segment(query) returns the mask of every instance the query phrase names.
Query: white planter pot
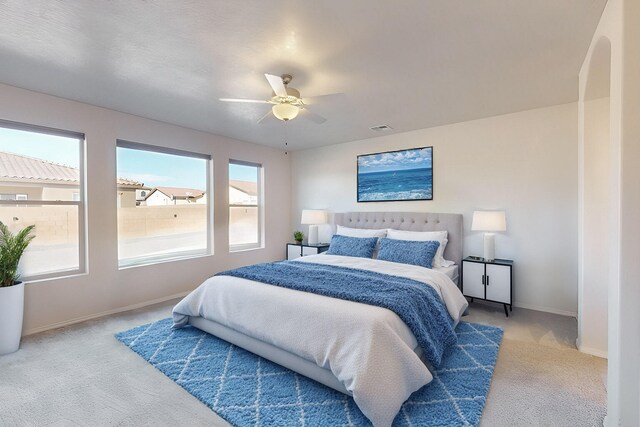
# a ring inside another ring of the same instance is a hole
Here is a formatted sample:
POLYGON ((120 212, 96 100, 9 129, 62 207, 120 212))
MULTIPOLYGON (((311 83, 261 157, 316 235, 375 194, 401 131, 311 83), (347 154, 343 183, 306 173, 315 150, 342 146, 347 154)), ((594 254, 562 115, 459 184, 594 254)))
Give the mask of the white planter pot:
POLYGON ((0 287, 0 355, 12 353, 19 349, 20 340, 22 332, 24 304, 24 282, 20 284, 8 287, 0 287))

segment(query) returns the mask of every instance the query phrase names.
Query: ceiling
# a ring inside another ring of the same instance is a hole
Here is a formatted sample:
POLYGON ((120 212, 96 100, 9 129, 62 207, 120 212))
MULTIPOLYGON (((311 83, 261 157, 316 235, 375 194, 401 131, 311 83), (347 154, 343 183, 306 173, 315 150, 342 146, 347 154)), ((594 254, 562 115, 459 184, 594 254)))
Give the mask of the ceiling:
POLYGON ((133 0, 92 1, 80 0, 2 0, 0 11, 0 82, 195 129, 280 148, 286 138, 292 150, 381 136, 368 128, 385 123, 398 132, 402 132, 574 101, 578 98, 577 75, 606 0, 419 0, 239 1, 235 0, 160 2, 133 0), (265 73, 294 75, 291 86, 299 89, 303 97, 344 92, 342 97, 315 100, 309 108, 329 119, 321 125, 299 118, 286 124, 275 119, 262 124, 255 123, 268 111, 269 105, 224 103, 217 98, 268 99, 271 95, 265 73))

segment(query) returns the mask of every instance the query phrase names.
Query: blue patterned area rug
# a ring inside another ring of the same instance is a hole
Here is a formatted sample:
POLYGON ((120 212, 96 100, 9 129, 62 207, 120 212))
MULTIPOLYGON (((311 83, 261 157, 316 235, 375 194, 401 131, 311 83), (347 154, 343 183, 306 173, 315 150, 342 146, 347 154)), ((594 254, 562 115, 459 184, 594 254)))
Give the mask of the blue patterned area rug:
MULTIPOLYGON (((115 334, 119 340, 234 426, 371 426, 351 398, 193 327, 171 330, 172 319, 166 319, 115 334)), ((447 351, 441 367, 435 372, 433 381, 411 395, 394 421, 393 426, 478 426, 489 388, 503 332, 500 328, 472 323, 461 322, 456 329, 458 344, 447 351)))

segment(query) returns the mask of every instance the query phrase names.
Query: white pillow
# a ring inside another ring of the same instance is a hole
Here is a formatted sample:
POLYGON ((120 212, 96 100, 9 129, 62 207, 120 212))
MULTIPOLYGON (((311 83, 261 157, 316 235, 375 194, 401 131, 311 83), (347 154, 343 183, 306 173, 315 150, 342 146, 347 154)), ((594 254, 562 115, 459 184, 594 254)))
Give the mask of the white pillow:
POLYGON ((387 236, 387 229, 365 229, 351 228, 337 225, 337 229, 336 234, 339 235, 351 237, 376 237, 381 238, 387 236))
POLYGON ((433 267, 447 267, 456 264, 452 261, 445 260, 443 256, 446 245, 448 242, 447 235, 448 235, 447 231, 420 232, 418 231, 408 231, 389 229, 387 232, 387 237, 391 239, 402 240, 425 241, 438 241, 440 245, 437 250, 433 260, 433 267))

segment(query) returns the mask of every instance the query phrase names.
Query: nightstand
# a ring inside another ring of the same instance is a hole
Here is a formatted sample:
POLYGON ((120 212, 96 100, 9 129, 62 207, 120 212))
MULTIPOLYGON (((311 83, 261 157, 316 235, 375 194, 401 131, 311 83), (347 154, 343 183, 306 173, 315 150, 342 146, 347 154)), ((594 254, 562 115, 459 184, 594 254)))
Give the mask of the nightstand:
POLYGON ((288 243, 286 246, 286 252, 287 260, 292 260, 298 258, 302 256, 313 255, 319 254, 328 250, 329 248, 329 243, 311 244, 306 244, 288 243))
POLYGON ((513 269, 513 260, 496 259, 492 261, 488 261, 478 257, 468 257, 462 260, 461 276, 462 290, 464 296, 471 298, 471 302, 477 299, 503 304, 506 317, 512 309, 513 269), (509 307, 509 312, 507 309, 507 304, 509 307))

